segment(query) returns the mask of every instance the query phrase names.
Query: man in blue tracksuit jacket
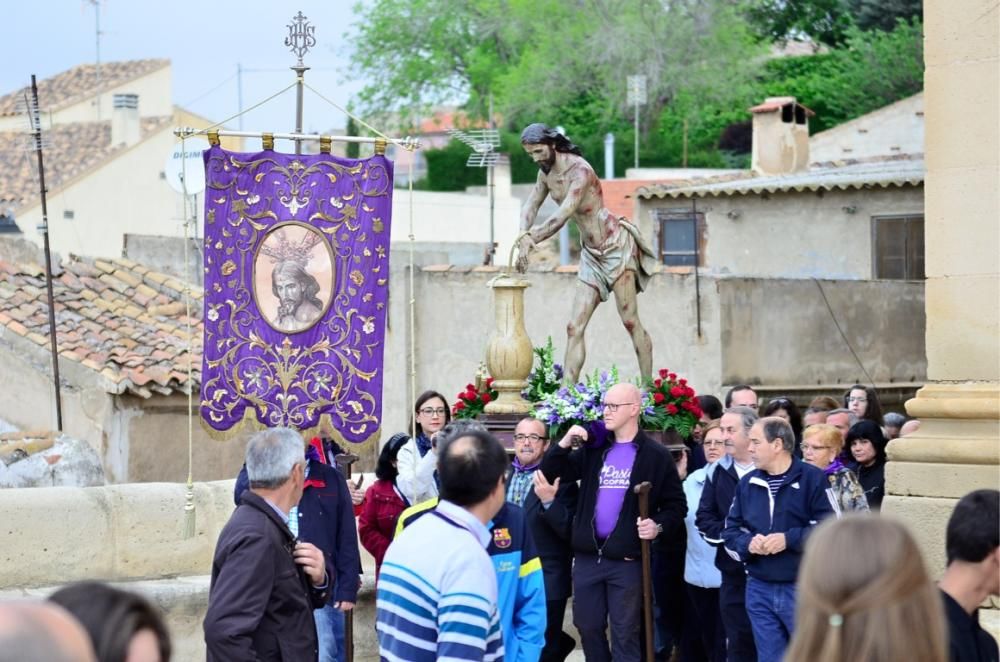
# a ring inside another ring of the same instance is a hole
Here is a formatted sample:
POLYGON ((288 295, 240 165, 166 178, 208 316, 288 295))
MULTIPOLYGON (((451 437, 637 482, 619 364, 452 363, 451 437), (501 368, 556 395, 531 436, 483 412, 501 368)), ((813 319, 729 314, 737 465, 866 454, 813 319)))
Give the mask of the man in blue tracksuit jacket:
MULTIPOLYGON (((498 604, 504 647, 504 661, 509 662, 538 662, 545 642, 546 618, 546 598, 541 563, 528 528, 524 510, 518 506, 507 501, 488 526, 492 536, 487 551, 494 565, 498 588, 498 604)), ((433 510, 439 500, 435 497, 410 507, 401 514, 396 529, 397 533, 421 516, 433 510)), ((435 550, 429 549, 426 553, 433 554, 435 550)))
POLYGON ((750 451, 757 469, 740 479, 722 536, 726 547, 745 563, 747 572, 746 607, 754 633, 758 662, 780 662, 794 630, 795 583, 806 540, 813 527, 822 519, 835 513, 827 493, 828 484, 823 471, 794 457, 795 435, 790 425, 782 418, 768 417, 759 420, 749 431, 750 451))

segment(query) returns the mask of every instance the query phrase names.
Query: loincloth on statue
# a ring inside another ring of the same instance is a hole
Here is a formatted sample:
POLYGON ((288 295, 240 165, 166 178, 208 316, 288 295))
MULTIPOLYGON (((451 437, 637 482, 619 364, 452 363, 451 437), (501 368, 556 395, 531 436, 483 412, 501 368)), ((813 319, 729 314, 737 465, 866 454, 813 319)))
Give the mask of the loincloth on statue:
MULTIPOLYGON (((607 301, 617 280, 626 272, 632 272, 636 280, 637 291, 643 291, 655 268, 656 256, 637 228, 624 217, 618 217, 618 230, 597 249, 581 244, 581 259, 578 276, 579 280, 598 291, 601 301, 607 301)), ((602 214, 608 214, 607 210, 603 210, 602 214)))

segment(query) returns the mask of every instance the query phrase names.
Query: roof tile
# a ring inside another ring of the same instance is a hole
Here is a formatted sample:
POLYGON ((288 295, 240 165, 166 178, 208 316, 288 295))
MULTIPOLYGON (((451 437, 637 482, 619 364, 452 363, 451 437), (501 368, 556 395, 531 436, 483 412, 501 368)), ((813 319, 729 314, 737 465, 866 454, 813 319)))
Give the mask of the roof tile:
MULTIPOLYGON (((186 391, 189 342, 185 324, 188 320, 182 294, 165 287, 162 295, 144 281, 157 286, 156 277, 169 278, 128 261, 116 260, 111 263, 76 257, 62 264, 63 274, 53 282, 60 355, 100 374, 111 382, 103 386, 117 393, 124 389, 145 398, 152 394, 144 385, 152 381, 162 388, 186 391), (150 293, 163 302, 159 317, 150 316, 148 308, 150 293)), ((0 261, 0 326, 45 347, 49 345, 45 282, 38 278, 35 269, 0 261)), ((191 355, 196 380, 200 378, 202 323, 201 306, 191 305, 191 355)), ((185 285, 173 278, 180 291, 185 285)))

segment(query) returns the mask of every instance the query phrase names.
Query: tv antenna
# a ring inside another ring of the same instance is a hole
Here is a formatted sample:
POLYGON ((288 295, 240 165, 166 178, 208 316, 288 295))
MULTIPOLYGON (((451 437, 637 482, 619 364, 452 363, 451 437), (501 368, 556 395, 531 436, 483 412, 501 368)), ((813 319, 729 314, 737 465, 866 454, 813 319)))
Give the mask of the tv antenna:
POLYGON ((487 168, 487 183, 490 213, 489 222, 490 242, 485 262, 492 266, 496 249, 494 212, 495 206, 495 190, 494 169, 501 156, 496 150, 500 145, 499 131, 494 128, 485 128, 461 130, 450 127, 448 133, 470 147, 472 151, 466 162, 466 167, 487 168))
POLYGON ((44 175, 43 152, 44 141, 42 137, 41 118, 36 80, 36 75, 31 75, 31 96, 29 100, 25 94, 25 106, 29 122, 32 145, 32 150, 36 152, 39 178, 42 218, 38 228, 43 237, 43 241, 48 309, 49 331, 50 335, 56 411, 56 429, 62 432, 62 415, 60 382, 52 276, 51 257, 48 226, 46 189, 44 175))

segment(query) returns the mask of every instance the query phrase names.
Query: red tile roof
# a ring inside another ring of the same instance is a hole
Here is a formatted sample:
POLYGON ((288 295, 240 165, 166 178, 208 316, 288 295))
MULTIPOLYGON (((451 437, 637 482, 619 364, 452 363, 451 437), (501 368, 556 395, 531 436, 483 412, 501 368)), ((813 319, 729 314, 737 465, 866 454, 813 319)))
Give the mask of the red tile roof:
POLYGON ((653 180, 621 179, 607 180, 602 178, 601 183, 605 207, 616 216, 625 216, 635 223, 634 214, 634 194, 640 187, 666 183, 661 179, 653 180))
MULTIPOLYGON (((97 80, 97 68, 95 64, 80 65, 38 82, 39 103, 43 111, 54 111, 71 105, 87 98, 158 70, 170 66, 170 59, 145 59, 102 63, 100 67, 100 86, 97 80)), ((24 111, 24 89, 0 97, 0 116, 11 116, 24 111)))
MULTIPOLYGON (((63 124, 43 131, 46 186, 50 194, 74 178, 94 169, 97 165, 127 148, 123 146, 111 148, 111 121, 63 124)), ((12 203, 17 206, 30 206, 39 196, 38 176, 36 155, 31 150, 31 138, 27 131, 27 123, 23 132, 0 132, 0 163, 5 165, 0 171, 0 203, 12 203)), ((141 119, 141 136, 146 137, 170 124, 172 119, 167 117, 141 119)))
MULTIPOLYGON (((171 276, 151 271, 127 259, 93 260, 74 256, 63 264, 53 279, 58 349, 61 357, 80 364, 103 376, 106 390, 112 393, 129 392, 146 398, 156 393, 186 392, 188 362, 190 356, 195 389, 200 383, 203 329, 201 319, 203 294, 201 288, 191 287, 191 318, 187 318, 183 296, 184 284, 171 276)), ((0 334, 22 336, 47 353, 50 347, 47 302, 44 270, 36 265, 17 265, 0 261, 0 334)))

